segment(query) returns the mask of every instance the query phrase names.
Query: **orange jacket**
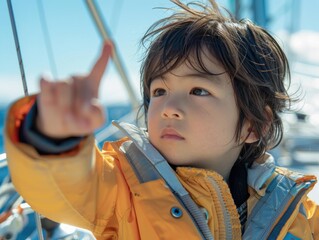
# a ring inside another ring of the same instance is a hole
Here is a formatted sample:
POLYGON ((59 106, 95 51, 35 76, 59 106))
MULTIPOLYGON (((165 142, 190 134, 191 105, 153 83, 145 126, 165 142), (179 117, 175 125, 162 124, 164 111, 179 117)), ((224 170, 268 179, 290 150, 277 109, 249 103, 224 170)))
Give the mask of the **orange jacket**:
MULTIPOLYGON (((15 103, 9 111, 5 133, 6 149, 9 167, 13 182, 17 190, 31 206, 36 211, 53 220, 73 225, 90 230, 97 239, 200 239, 200 235, 187 214, 177 218, 171 213, 174 208, 184 209, 171 192, 162 179, 140 184, 125 156, 118 150, 124 140, 104 144, 103 151, 94 146, 94 137, 90 136, 83 140, 77 148, 70 152, 59 156, 53 155, 40 156, 33 147, 19 142, 17 132, 21 121, 33 102, 33 98, 26 97, 15 103)), ((212 171, 192 168, 180 167, 176 170, 178 178, 197 204, 208 212, 208 224, 215 239, 226 239, 227 228, 225 224, 225 213, 230 221, 232 239, 241 239, 241 228, 237 211, 227 184, 220 175, 212 171), (212 182, 217 183, 217 187, 212 182)), ((277 239, 283 239, 287 235, 302 239, 319 239, 319 211, 317 206, 305 196, 313 188, 313 182, 301 198, 292 214, 280 231, 277 239), (303 212, 298 211, 302 208, 303 212)), ((260 189, 249 188, 250 197, 247 202, 248 206, 248 217, 265 193, 270 181, 274 174, 288 175, 292 173, 280 168, 276 168, 275 173, 264 183, 260 189)), ((304 176, 301 178, 314 180, 313 176, 304 176)))

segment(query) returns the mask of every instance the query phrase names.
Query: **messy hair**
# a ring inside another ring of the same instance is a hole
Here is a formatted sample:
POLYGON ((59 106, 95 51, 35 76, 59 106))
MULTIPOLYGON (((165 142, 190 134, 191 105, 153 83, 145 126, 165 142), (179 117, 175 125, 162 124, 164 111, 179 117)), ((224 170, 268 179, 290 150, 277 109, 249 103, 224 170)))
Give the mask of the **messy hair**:
POLYGON ((259 141, 249 144, 245 143, 243 147, 238 161, 251 165, 255 159, 263 155, 266 150, 276 146, 281 142, 283 134, 283 125, 279 114, 290 107, 291 100, 285 87, 285 79, 290 85, 290 72, 287 57, 275 39, 264 29, 254 24, 247 19, 237 20, 226 10, 221 11, 214 1, 210 0, 211 6, 196 2, 184 4, 177 0, 170 0, 180 8, 174 11, 172 15, 158 21, 151 26, 142 39, 142 43, 146 48, 146 53, 141 69, 141 88, 143 96, 143 105, 146 122, 150 99, 150 87, 152 80, 169 72, 181 64, 187 62, 198 71, 211 75, 222 74, 210 72, 203 62, 203 52, 210 54, 218 60, 230 77, 235 94, 236 103, 239 109, 239 118, 236 129, 235 136, 236 140, 240 143, 240 133, 245 121, 249 121, 251 125, 251 130, 259 137, 259 141))

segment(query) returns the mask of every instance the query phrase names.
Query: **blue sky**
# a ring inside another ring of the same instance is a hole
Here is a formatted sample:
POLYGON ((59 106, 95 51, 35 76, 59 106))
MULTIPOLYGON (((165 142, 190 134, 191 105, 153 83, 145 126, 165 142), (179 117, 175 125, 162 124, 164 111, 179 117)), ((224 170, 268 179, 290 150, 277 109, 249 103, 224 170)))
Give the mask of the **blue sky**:
MULTIPOLYGON (((29 92, 34 94, 38 89, 38 79, 41 74, 48 74, 52 71, 47 50, 41 15, 44 13, 57 70, 59 78, 65 78, 75 73, 84 73, 89 69, 98 52, 102 41, 94 25, 85 1, 73 0, 30 0, 26 1, 18 0, 11 0, 15 16, 29 92)), ((119 52, 123 61, 129 77, 137 93, 139 89, 139 63, 142 53, 139 48, 139 40, 151 23, 165 15, 166 11, 153 8, 160 6, 173 6, 168 0, 98 0, 97 3, 116 43, 119 52)), ((0 1, 0 92, 0 103, 7 103, 23 95, 20 73, 10 22, 7 5, 7 1, 0 1)), ((111 64, 105 76, 101 91, 101 99, 108 102, 119 101, 128 101, 125 90, 114 68, 111 64)), ((317 15, 316 9, 319 9, 319 0, 303 0, 298 18, 299 29, 307 29, 319 32, 319 26, 314 19, 317 15)), ((288 25, 289 11, 282 11, 276 16, 273 31, 283 30, 288 25)), ((276 12, 278 7, 278 1, 268 0, 271 11, 276 12)), ((230 1, 224 0, 218 2, 228 7, 230 1)), ((284 0, 279 7, 285 9, 285 4, 291 0, 284 0)))

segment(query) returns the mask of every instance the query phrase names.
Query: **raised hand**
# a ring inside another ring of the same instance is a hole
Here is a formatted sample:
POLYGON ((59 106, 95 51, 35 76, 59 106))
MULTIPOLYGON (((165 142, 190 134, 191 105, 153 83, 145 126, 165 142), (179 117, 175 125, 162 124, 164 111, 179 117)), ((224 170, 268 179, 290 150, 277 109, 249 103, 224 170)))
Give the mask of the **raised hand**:
POLYGON ((38 105, 37 127, 40 132, 45 135, 52 138, 64 138, 74 136, 81 136, 89 134, 102 125, 105 120, 105 115, 102 106, 97 100, 99 90, 100 82, 107 65, 108 61, 112 54, 113 46, 111 42, 105 42, 100 56, 97 60, 89 74, 84 76, 74 76, 69 79, 62 81, 49 81, 46 79, 42 78, 40 82, 40 92, 37 99, 38 105))

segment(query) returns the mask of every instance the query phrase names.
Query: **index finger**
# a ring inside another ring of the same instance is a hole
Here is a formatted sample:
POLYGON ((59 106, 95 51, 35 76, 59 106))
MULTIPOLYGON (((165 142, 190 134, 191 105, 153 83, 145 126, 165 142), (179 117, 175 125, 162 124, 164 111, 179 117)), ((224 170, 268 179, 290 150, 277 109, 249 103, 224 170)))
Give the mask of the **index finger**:
POLYGON ((105 41, 103 47, 101 54, 97 60, 88 76, 88 78, 92 81, 99 83, 102 78, 103 75, 107 65, 109 59, 112 55, 113 49, 113 45, 111 41, 109 40, 110 41, 105 41))

